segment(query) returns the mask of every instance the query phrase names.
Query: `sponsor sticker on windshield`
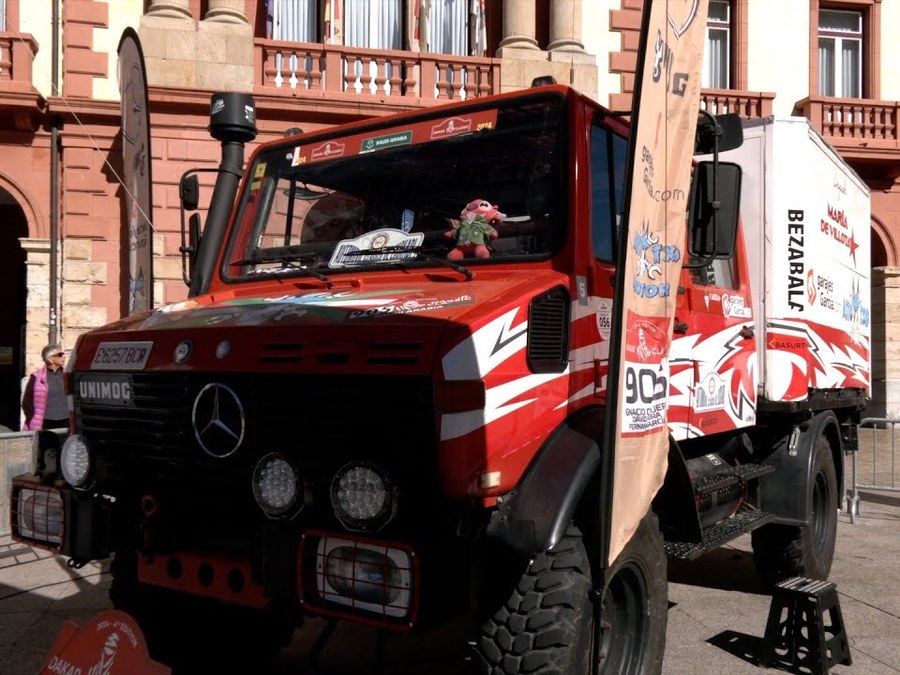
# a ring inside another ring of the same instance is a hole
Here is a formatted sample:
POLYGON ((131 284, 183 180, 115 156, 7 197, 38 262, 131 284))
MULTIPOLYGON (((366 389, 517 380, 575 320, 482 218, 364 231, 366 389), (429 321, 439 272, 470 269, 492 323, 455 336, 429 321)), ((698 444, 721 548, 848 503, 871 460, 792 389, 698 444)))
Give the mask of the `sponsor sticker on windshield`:
POLYGON ((404 250, 418 248, 424 240, 424 233, 407 233, 399 229, 388 228, 366 233, 356 238, 341 240, 336 246, 329 263, 331 268, 393 262, 405 260, 414 260, 417 256, 416 250, 404 250))
POLYGON ((432 141, 475 131, 482 131, 494 129, 496 125, 497 113, 496 109, 477 111, 464 115, 446 118, 431 126, 429 137, 432 141))
POLYGON ((397 146, 410 144, 412 142, 413 134, 411 130, 406 130, 395 132, 379 136, 366 138, 361 141, 361 145, 360 154, 397 146))
POLYGON ((133 342, 103 342, 98 347, 91 364, 91 370, 142 370, 147 362, 153 345, 152 341, 135 341, 133 342))

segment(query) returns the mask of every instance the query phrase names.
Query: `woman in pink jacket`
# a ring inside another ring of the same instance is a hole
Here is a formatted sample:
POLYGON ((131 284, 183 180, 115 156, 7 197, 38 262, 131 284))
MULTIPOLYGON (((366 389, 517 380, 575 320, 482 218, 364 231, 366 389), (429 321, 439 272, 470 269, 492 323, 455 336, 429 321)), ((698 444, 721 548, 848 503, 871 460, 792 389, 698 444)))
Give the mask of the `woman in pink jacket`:
POLYGON ((30 375, 22 400, 22 408, 25 418, 23 430, 34 430, 64 428, 68 428, 68 415, 67 404, 63 383, 65 354, 59 344, 51 344, 44 347, 41 352, 44 366, 30 375))

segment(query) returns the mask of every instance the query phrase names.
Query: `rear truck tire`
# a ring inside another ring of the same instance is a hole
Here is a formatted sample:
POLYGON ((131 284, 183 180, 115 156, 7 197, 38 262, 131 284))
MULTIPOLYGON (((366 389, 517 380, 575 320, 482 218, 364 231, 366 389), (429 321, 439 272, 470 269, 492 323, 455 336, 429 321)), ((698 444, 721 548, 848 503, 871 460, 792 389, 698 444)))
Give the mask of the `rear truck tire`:
POLYGON ((482 624, 475 645, 473 661, 475 672, 486 675, 653 675, 661 672, 665 641, 668 604, 667 593, 666 557, 655 513, 647 513, 629 542, 606 574, 607 582, 601 592, 594 594, 588 553, 580 530, 572 524, 554 549, 537 555, 524 572, 503 606, 482 624))
POLYGON ((809 485, 811 492, 809 523, 801 526, 777 524, 766 525, 752 532, 751 537, 754 559, 758 574, 766 585, 773 586, 787 577, 798 576, 823 580, 828 579, 834 555, 839 497, 833 455, 827 438, 820 434, 815 444, 812 475, 809 485))
POLYGON ((254 610, 141 583, 137 579, 137 552, 120 551, 114 556, 110 569, 112 578, 109 594, 113 607, 126 612, 136 620, 146 640, 152 658, 172 668, 173 675, 204 672, 263 672, 275 659, 280 649, 290 643, 295 626, 285 618, 265 610, 254 610))

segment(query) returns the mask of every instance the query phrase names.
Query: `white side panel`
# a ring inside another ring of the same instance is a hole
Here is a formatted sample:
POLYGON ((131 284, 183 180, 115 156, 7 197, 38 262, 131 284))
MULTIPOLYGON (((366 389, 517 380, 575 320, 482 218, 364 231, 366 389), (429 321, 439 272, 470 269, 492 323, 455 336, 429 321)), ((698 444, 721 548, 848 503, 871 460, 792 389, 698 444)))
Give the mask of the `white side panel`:
POLYGON ((766 133, 772 122, 772 118, 763 118, 744 122, 744 142, 741 147, 721 154, 721 160, 738 163, 742 170, 741 197, 741 225, 744 245, 746 249, 748 270, 740 272, 748 276, 752 295, 752 312, 757 340, 758 394, 762 393, 765 380, 765 356, 764 351, 766 323, 766 304, 772 301, 765 296, 772 291, 764 281, 771 276, 771 261, 766 254, 770 250, 772 211, 770 188, 772 181, 768 174, 774 170, 771 159, 772 147, 772 134, 766 133))
POLYGON ((740 149, 722 154, 722 159, 740 163, 743 170, 742 206, 741 210, 753 298, 760 373, 760 394, 770 400, 803 400, 808 388, 870 387, 870 194, 859 177, 802 117, 756 119, 745 123, 745 143, 740 149))

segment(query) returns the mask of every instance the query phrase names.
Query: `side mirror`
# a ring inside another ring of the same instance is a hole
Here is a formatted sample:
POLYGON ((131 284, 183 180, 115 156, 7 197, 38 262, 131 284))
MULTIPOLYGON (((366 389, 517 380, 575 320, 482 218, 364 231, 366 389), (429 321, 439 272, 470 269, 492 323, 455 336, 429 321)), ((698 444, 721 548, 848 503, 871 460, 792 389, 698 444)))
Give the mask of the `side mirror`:
POLYGON ((179 249, 182 257, 182 269, 183 279, 186 285, 190 286, 190 281, 197 253, 199 249, 201 234, 201 217, 199 213, 192 213, 188 220, 188 244, 184 243, 184 228, 182 220, 182 245, 179 249))
POLYGON ((182 176, 179 184, 181 205, 184 210, 192 211, 197 209, 199 202, 199 182, 196 174, 182 176))
POLYGON ((700 259, 699 263, 684 265, 688 267, 704 265, 717 258, 724 259, 731 258, 735 254, 737 226, 740 209, 741 169, 736 163, 704 161, 696 165, 693 174, 688 215, 689 232, 688 247, 691 257, 700 259))
POLYGON ((730 113, 714 116, 704 111, 700 111, 695 140, 694 155, 710 154, 715 151, 722 152, 739 148, 743 143, 743 130, 741 118, 737 113, 730 113))

